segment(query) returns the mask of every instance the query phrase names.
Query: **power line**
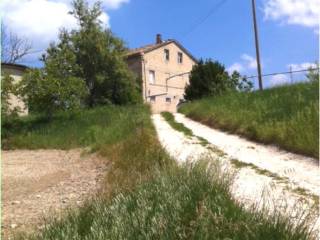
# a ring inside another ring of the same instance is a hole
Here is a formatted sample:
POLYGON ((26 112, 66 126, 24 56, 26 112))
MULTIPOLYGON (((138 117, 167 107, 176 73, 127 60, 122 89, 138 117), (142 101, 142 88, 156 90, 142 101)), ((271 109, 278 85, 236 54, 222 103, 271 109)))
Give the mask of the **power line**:
POLYGON ((193 31, 200 25, 204 22, 214 13, 225 3, 228 1, 226 0, 221 0, 217 3, 216 3, 204 17, 199 19, 198 20, 195 24, 190 27, 190 29, 183 34, 183 37, 185 37, 191 33, 193 31))
MULTIPOLYGON (((289 74, 293 73, 306 72, 312 70, 310 71, 315 70, 320 70, 320 68, 310 68, 308 69, 304 69, 292 71, 282 72, 273 73, 261 75, 262 76, 271 76, 283 74, 289 74)), ((258 75, 256 76, 252 76, 246 77, 244 78, 251 79, 249 78, 254 78, 258 77, 258 75)))

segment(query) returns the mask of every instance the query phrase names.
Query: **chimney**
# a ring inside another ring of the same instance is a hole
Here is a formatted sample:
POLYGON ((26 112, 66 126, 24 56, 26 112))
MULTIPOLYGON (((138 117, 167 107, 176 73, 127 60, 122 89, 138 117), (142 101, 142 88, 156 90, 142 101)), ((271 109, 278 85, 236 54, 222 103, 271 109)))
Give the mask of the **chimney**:
POLYGON ((162 42, 162 38, 161 34, 157 34, 156 37, 156 44, 161 44, 162 42))

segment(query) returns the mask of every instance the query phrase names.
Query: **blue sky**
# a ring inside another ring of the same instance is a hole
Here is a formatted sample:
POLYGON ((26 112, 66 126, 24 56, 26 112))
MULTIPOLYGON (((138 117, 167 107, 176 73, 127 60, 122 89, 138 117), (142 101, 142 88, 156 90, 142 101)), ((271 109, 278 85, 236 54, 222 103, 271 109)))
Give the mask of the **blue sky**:
MULTIPOLYGON (((222 62, 227 68, 239 70, 243 74, 256 75, 255 52, 252 17, 251 0, 244 0, 240 1, 228 0, 205 21, 191 31, 192 26, 199 22, 220 0, 200 0, 196 1, 170 0, 104 0, 103 5, 105 12, 103 18, 104 24, 108 25, 116 35, 124 39, 129 47, 133 48, 154 42, 156 33, 161 33, 164 39, 173 38, 179 40, 196 58, 210 58, 222 62)), ((318 24, 320 0, 257 0, 257 14, 259 29, 261 56, 264 73, 287 71, 290 63, 295 70, 305 67, 319 58, 319 28, 318 24)), ((11 18, 4 16, 4 20, 11 29, 22 31, 22 26, 25 34, 28 29, 28 21, 20 24, 17 19, 27 18, 31 21, 30 28, 36 33, 31 36, 33 44, 37 50, 45 48, 49 41, 54 40, 59 24, 73 28, 74 24, 69 16, 60 18, 52 24, 54 19, 43 20, 43 18, 50 18, 49 14, 43 13, 41 21, 45 22, 39 26, 35 26, 39 20, 36 16, 31 17, 32 11, 36 12, 37 7, 56 13, 54 15, 62 16, 64 11, 68 9, 70 1, 66 0, 5 0, 1 10, 8 12, 12 11, 11 18), (24 9, 29 8, 30 17, 22 9, 18 11, 13 3, 20 2, 19 6, 24 4, 24 9), (46 29, 48 25, 48 40, 40 37, 46 29)), ((289 80, 287 76, 278 76, 273 79, 268 79, 268 84, 281 83, 289 80)), ((38 65, 34 55, 33 58, 25 59, 25 63, 32 65, 38 65)))

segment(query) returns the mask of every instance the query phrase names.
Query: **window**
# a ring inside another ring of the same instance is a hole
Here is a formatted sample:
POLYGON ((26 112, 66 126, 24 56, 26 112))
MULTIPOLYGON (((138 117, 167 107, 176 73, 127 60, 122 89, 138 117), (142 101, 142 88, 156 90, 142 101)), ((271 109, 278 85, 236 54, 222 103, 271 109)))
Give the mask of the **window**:
POLYGON ((178 52, 178 63, 182 63, 183 61, 183 56, 182 52, 178 52))
POLYGON ((156 100, 156 96, 150 96, 150 102, 155 102, 156 100))
POLYGON ((171 103, 171 98, 170 97, 166 97, 166 101, 167 103, 171 103))
POLYGON ((170 58, 170 54, 168 49, 164 49, 164 56, 166 61, 169 61, 170 58))
POLYGON ((155 84, 155 71, 153 70, 149 70, 149 83, 151 84, 155 84))

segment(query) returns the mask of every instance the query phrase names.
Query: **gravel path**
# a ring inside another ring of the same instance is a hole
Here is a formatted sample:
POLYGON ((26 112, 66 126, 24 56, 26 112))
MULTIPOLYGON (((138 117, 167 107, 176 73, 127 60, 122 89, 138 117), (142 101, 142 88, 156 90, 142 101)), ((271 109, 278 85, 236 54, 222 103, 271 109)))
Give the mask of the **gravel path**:
POLYGON ((57 150, 25 150, 3 151, 1 155, 2 165, 2 237, 5 239, 11 239, 12 234, 17 231, 30 231, 35 228, 41 228, 43 223, 43 217, 49 217, 57 214, 63 209, 82 204, 88 197, 96 192, 99 187, 99 183, 104 177, 106 166, 104 161, 94 154, 82 154, 84 149, 74 149, 69 151, 57 150))
MULTIPOLYGON (((257 151, 259 145, 234 136, 227 137, 229 135, 209 128, 184 117, 182 114, 175 114, 176 120, 182 123, 193 131, 195 137, 187 137, 182 133, 175 130, 159 115, 153 115, 152 119, 155 125, 160 142, 167 151, 173 157, 180 163, 188 161, 195 161, 201 158, 211 158, 220 162, 224 166, 236 174, 231 190, 234 197, 239 201, 250 207, 254 205, 258 207, 267 207, 271 211, 275 210, 290 214, 291 217, 298 217, 297 213, 310 210, 314 205, 314 199, 308 195, 293 191, 296 187, 295 183, 299 178, 294 176, 291 172, 285 171, 285 167, 292 168, 301 175, 305 174, 310 176, 300 178, 309 184, 303 184, 311 191, 318 193, 319 182, 315 182, 319 177, 317 173, 317 168, 310 159, 296 160, 292 160, 292 166, 290 166, 290 160, 295 155, 287 153, 287 160, 276 164, 275 160, 276 152, 272 151, 269 158, 262 155, 268 153, 267 149, 272 150, 276 150, 276 148, 268 147, 262 151, 257 151), (231 162, 232 158, 236 158, 240 161, 253 164, 257 164, 257 169, 250 166, 236 168, 231 162), (274 169, 279 177, 292 177, 288 179, 276 178, 270 174, 274 169), (256 171, 262 167, 268 168, 267 174, 256 171), (204 145, 198 137, 206 139, 211 145, 204 145), (217 147, 226 153, 223 157, 219 152, 215 151, 217 147), (236 145, 237 141, 244 141, 244 146, 236 145), (263 164, 263 160, 270 159, 271 162, 263 164), (260 156, 255 163, 253 157, 260 156), (253 151, 256 155, 250 156, 253 151), (303 166, 298 171, 299 165, 303 166), (245 158, 247 153, 248 159, 245 158), (238 148, 244 148, 243 150, 238 148)), ((279 152, 278 156, 286 156, 285 152, 279 152)), ((316 225, 319 226, 319 221, 316 225)))
POLYGON ((219 148, 231 158, 235 158, 243 162, 253 164, 261 169, 265 169, 282 177, 288 178, 291 183, 299 187, 307 190, 316 195, 320 196, 320 180, 319 167, 316 159, 314 159, 285 151, 280 150, 276 147, 257 143, 247 140, 236 135, 232 135, 215 129, 210 128, 204 125, 189 119, 183 115, 177 113, 175 116, 176 121, 184 124, 187 128, 191 129, 196 136, 202 137, 219 148))

